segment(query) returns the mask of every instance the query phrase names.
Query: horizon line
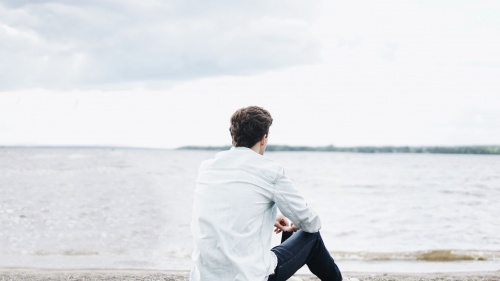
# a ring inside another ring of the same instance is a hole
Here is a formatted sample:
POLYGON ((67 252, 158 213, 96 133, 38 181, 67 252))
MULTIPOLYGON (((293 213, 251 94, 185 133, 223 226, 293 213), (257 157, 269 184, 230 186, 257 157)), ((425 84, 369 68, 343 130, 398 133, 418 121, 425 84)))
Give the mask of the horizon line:
MULTIPOLYGON (((174 147, 145 146, 127 145, 101 145, 97 144, 89 145, 47 145, 25 144, 4 145, 0 144, 0 148, 89 148, 124 149, 168 149, 172 150, 196 148, 202 149, 203 148, 207 149, 214 148, 229 148, 234 145, 186 145, 174 147)), ((278 147, 301 148, 374 148, 423 148, 440 147, 444 148, 471 147, 500 147, 500 144, 468 144, 446 145, 338 145, 329 144, 327 145, 300 145, 278 144, 270 144, 266 147, 278 147)))

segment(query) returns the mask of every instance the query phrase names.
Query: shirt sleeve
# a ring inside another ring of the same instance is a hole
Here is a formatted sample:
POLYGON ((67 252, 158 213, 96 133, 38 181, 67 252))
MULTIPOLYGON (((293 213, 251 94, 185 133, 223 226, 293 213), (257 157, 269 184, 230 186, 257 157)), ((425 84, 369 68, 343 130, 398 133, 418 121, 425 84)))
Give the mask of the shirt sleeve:
POLYGON ((275 183, 274 196, 274 200, 281 213, 291 220, 298 228, 306 232, 313 233, 318 232, 321 227, 321 222, 319 217, 316 213, 305 201, 303 197, 299 194, 291 180, 287 177, 282 168, 275 183))

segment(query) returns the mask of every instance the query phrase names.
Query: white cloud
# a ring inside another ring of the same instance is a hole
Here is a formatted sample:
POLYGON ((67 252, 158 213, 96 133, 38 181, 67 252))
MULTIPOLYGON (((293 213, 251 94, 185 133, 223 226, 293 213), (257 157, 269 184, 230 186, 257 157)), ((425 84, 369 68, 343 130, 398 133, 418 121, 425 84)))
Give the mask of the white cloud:
POLYGON ((36 87, 68 89, 89 85, 140 81, 163 80, 180 80, 228 74, 232 75, 254 73, 297 64, 308 64, 315 60, 316 49, 311 38, 312 6, 301 4, 297 1, 283 5, 277 1, 246 1, 235 3, 231 1, 208 2, 204 1, 130 1, 84 1, 78 2, 56 1, 4 1, 0 5, 0 40, 5 58, 2 67, 10 70, 1 72, 0 84, 3 89, 29 88, 36 87))

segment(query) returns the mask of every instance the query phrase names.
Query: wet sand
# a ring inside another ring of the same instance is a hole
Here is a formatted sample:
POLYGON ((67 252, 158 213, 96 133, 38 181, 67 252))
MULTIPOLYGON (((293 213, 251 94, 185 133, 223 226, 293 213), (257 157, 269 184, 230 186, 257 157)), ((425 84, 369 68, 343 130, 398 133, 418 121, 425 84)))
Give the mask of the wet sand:
MULTIPOLYGON (((0 269, 0 281, 15 281, 19 280, 26 281, 56 280, 75 281, 116 281, 121 280, 132 281, 189 281, 188 272, 184 271, 165 271, 143 270, 50 270, 28 269, 0 269)), ((357 278, 361 281, 450 281, 454 280, 461 281, 500 281, 500 270, 493 272, 463 272, 441 273, 370 273, 346 272, 342 275, 346 277, 353 277, 357 278)), ((295 275, 306 281, 314 281, 320 280, 311 275, 295 275)))

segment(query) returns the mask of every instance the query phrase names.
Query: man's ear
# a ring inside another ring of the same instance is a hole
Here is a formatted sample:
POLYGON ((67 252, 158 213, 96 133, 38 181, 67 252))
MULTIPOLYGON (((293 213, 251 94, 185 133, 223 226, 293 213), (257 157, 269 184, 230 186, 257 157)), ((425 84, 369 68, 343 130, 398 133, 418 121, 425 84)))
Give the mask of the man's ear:
POLYGON ((266 134, 261 138, 260 143, 262 145, 264 145, 267 137, 267 134, 266 134))

